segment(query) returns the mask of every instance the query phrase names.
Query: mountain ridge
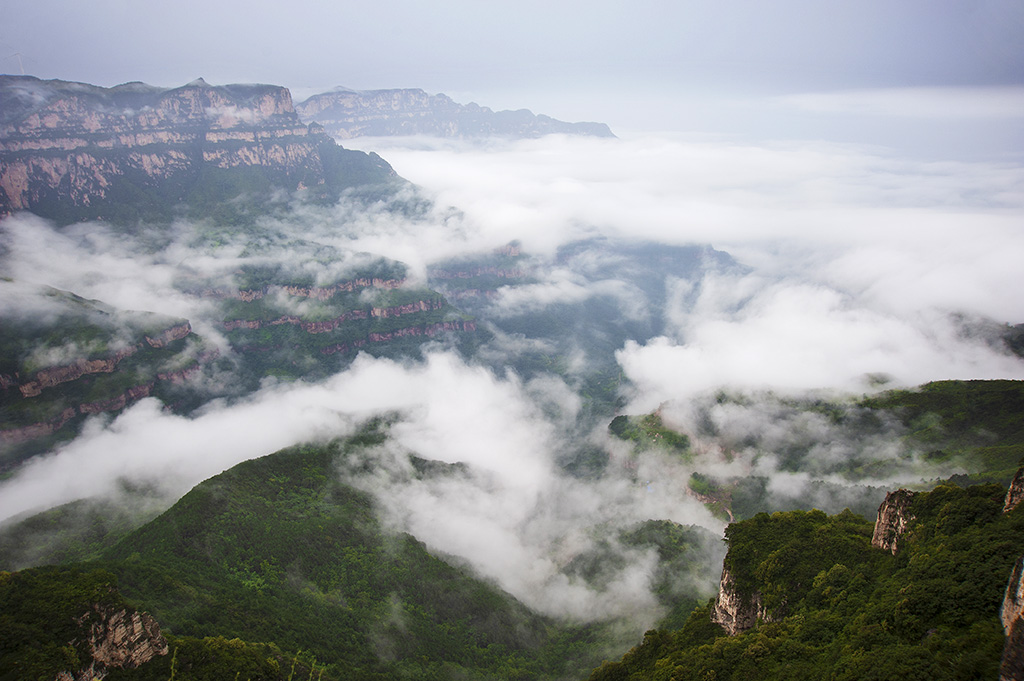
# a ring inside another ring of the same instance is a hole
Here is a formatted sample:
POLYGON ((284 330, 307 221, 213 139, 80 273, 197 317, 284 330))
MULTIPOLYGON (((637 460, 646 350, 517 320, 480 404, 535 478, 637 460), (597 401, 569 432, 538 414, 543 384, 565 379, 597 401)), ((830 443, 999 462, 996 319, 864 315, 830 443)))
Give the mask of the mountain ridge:
POLYGON ((442 93, 432 95, 419 88, 404 88, 369 90, 356 90, 340 87, 327 92, 313 95, 295 106, 303 121, 321 124, 329 135, 339 139, 367 136, 433 135, 443 137, 470 138, 492 136, 519 138, 534 138, 549 134, 561 134, 603 137, 614 137, 609 127, 604 123, 584 122, 568 123, 525 109, 495 111, 475 103, 461 104, 442 93))
POLYGON ((297 118, 288 88, 263 84, 211 86, 201 79, 176 88, 156 88, 137 82, 111 88, 23 76, 0 76, 0 217, 23 209, 65 223, 91 219, 133 221, 142 218, 169 218, 184 204, 195 214, 243 194, 257 195, 275 186, 290 191, 304 190, 314 199, 335 201, 344 189, 372 185, 390 185, 400 181, 395 171, 379 155, 342 149, 317 126, 307 125, 297 118))

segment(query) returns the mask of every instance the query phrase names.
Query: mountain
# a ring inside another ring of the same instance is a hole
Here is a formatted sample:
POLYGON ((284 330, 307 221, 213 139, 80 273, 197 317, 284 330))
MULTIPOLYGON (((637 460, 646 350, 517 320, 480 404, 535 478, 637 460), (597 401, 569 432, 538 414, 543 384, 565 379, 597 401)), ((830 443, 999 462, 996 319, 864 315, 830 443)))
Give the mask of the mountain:
POLYGON ((311 238, 306 225, 289 223, 299 207, 328 211, 341 200, 412 218, 422 210, 412 188, 378 155, 343 149, 318 127, 301 123, 286 88, 268 85, 210 85, 201 79, 171 90, 133 82, 111 88, 24 76, 0 76, 0 217, 24 210, 57 223, 56 231, 37 221, 5 220, 0 246, 0 472, 75 435, 90 415, 116 413, 145 397, 155 396, 176 413, 188 413, 214 397, 236 397, 255 389, 265 377, 320 378, 342 368, 360 352, 393 356, 416 354, 423 343, 476 333, 474 319, 451 306, 438 292, 408 281, 404 265, 323 242, 341 231, 331 224, 322 239, 311 238), (29 285, 10 274, 19 263, 10 243, 23 235, 35 250, 44 249, 33 239, 44 232, 75 249, 75 265, 105 260, 113 250, 161 268, 167 249, 180 248, 165 294, 177 296, 191 312, 187 318, 160 313, 120 309, 104 300, 88 300, 70 287, 29 285), (78 230, 72 227, 83 220, 100 222, 78 230), (196 269, 194 260, 216 264, 196 269), (193 329, 202 327, 209 343, 193 329))
POLYGON ((119 311, 96 300, 86 300, 72 293, 46 287, 39 289, 2 282, 0 288, 9 303, 20 300, 22 307, 6 311, 0 333, 0 471, 9 470, 26 457, 45 450, 74 433, 88 416, 115 412, 149 395, 160 396, 172 405, 174 387, 186 383, 219 355, 217 348, 194 334, 188 320, 147 312, 119 311))
MULTIPOLYGON (((432 555, 414 537, 387 529, 380 521, 372 495, 359 488, 358 479, 377 465, 367 454, 386 443, 387 423, 378 419, 350 439, 328 445, 299 447, 243 463, 197 486, 163 514, 104 550, 95 562, 68 569, 43 568, 0 575, 0 613, 6 630, 0 656, 9 669, 32 668, 48 678, 89 665, 82 635, 74 632, 81 613, 120 611, 130 601, 145 621, 159 622, 159 635, 168 641, 159 657, 149 656, 120 678, 167 678, 175 655, 179 673, 204 669, 218 660, 206 640, 234 640, 239 653, 257 642, 274 643, 280 676, 252 678, 284 678, 287 671, 281 649, 329 679, 462 678, 559 678, 579 676, 596 663, 610 633, 599 625, 584 626, 542 617, 466 569, 432 555), (54 615, 61 627, 48 631, 40 623, 54 615), (78 653, 61 654, 73 641, 78 653)), ((404 474, 419 478, 458 476, 460 469, 411 459, 404 474)))
POLYGON ((398 179, 391 167, 376 155, 342 149, 317 126, 303 124, 295 112, 288 89, 270 85, 211 86, 201 79, 170 90, 133 82, 109 88, 79 83, 22 76, 0 76, 0 216, 23 210, 64 223, 93 219, 128 222, 169 218, 181 213, 204 217, 242 194, 253 200, 275 188, 291 191, 303 190, 313 198, 334 202, 346 188, 392 186, 398 179))
POLYGON ((968 679, 1021 678, 1020 621, 1020 560, 1024 553, 1024 512, 1020 507, 1004 510, 1005 489, 997 484, 965 488, 943 485, 925 493, 895 492, 881 505, 875 525, 847 511, 831 517, 817 510, 768 513, 729 526, 726 535, 729 544, 718 597, 698 610, 677 630, 652 631, 619 661, 607 662, 589 676, 592 681, 633 678, 798 679, 968 679), (894 515, 900 515, 901 537, 897 547, 880 540, 894 515))
POLYGON ((327 133, 338 139, 346 139, 363 136, 425 135, 462 138, 495 136, 513 138, 534 138, 549 134, 583 135, 601 137, 615 137, 606 124, 589 122, 571 123, 563 122, 544 115, 536 115, 527 109, 495 111, 475 104, 460 104, 443 94, 431 95, 420 89, 394 89, 357 91, 339 87, 332 91, 314 95, 295 106, 303 121, 321 124, 327 133))
MULTIPOLYGON (((145 397, 158 397, 169 411, 187 414, 215 397, 240 396, 257 389, 268 375, 284 379, 321 379, 346 367, 359 352, 391 357, 417 355, 420 345, 447 339, 455 344, 472 344, 478 335, 475 318, 451 306, 441 293, 408 281, 403 265, 369 257, 356 268, 335 279, 318 278, 275 263, 237 266, 200 274, 183 267, 176 282, 177 294, 192 303, 201 315, 190 321, 149 312, 128 311, 52 288, 35 288, 0 280, 0 292, 21 305, 4 313, 0 332, 0 473, 75 436, 90 415, 117 413, 145 397), (192 330, 195 321, 224 339, 224 347, 208 341, 192 330), (206 385, 217 374, 219 388, 206 385)), ((283 256, 295 262, 303 250, 295 244, 283 256)), ((329 249, 319 248, 320 257, 329 258, 329 249)))

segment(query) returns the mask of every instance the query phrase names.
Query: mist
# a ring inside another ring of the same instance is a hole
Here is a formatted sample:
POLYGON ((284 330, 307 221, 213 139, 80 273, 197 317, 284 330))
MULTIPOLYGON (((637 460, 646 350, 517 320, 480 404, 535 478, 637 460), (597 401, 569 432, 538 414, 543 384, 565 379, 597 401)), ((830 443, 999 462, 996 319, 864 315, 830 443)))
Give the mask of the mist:
MULTIPOLYGON (((131 239, 90 223, 61 230, 28 215, 14 216, 1 223, 5 275, 23 292, 3 305, 31 317, 36 287, 53 286, 121 309, 157 312, 189 319, 197 333, 226 351, 222 328, 207 299, 186 293, 180 281, 230 276, 243 266, 273 263, 330 283, 379 256, 403 263, 411 285, 425 284, 431 266, 459 256, 481 255, 515 241, 528 257, 529 284, 503 287, 480 307, 494 321, 604 298, 622 321, 649 321, 656 333, 625 339, 610 356, 625 378, 621 411, 637 415, 660 409, 665 422, 694 436, 700 456, 681 462, 609 438, 606 425, 580 421, 586 405, 572 374, 523 376, 506 367, 518 352, 550 349, 550 341, 499 330, 472 360, 434 343, 420 357, 399 361, 359 355, 348 368, 318 383, 266 381, 253 394, 214 400, 187 417, 168 413, 156 399, 144 399, 114 418, 93 417, 77 439, 23 465, 0 484, 0 519, 8 520, 84 497, 118 498, 129 488, 146 488, 167 507, 198 482, 242 461, 297 443, 342 437, 376 414, 397 414, 387 446, 361 454, 376 462, 374 472, 350 479, 373 494, 389 527, 413 534, 432 550, 464 563, 541 612, 588 621, 614 615, 643 619, 658 609, 651 587, 656 565, 650 551, 619 547, 628 560, 600 586, 574 576, 566 568, 603 538, 648 519, 666 519, 720 533, 726 523, 686 492, 691 473, 764 476, 779 495, 801 494, 815 480, 864 485, 897 483, 937 473, 894 445, 901 434, 894 427, 843 448, 827 444, 848 435, 821 421, 802 421, 764 396, 849 395, 949 378, 1024 378, 1024 365, 989 330, 1024 321, 1021 214, 1024 203, 1024 168, 1006 162, 918 160, 873 147, 810 141, 755 143, 648 134, 608 140, 563 137, 478 143, 410 138, 350 140, 348 145, 378 152, 433 203, 417 216, 347 201, 326 209, 296 202, 285 217, 266 217, 252 228, 263 237, 203 244, 200 225, 181 223, 155 241, 144 233, 131 239), (566 261, 564 247, 590 238, 609 243, 704 247, 700 267, 662 281, 657 299, 610 270, 607 260, 566 261), (605 453, 609 465, 594 478, 569 476, 559 463, 581 443, 605 453), (851 478, 843 463, 868 450, 894 462, 884 478, 851 478), (463 466, 453 475, 422 479, 409 474, 409 456, 463 466), (712 408, 707 401, 720 390, 750 399, 712 408), (799 446, 804 469, 788 468, 781 454, 799 446), (718 429, 701 435, 699 412, 718 429)), ((713 589, 721 556, 709 551, 703 593, 713 589)), ((583 373, 590 358, 578 354, 567 362, 583 373)))

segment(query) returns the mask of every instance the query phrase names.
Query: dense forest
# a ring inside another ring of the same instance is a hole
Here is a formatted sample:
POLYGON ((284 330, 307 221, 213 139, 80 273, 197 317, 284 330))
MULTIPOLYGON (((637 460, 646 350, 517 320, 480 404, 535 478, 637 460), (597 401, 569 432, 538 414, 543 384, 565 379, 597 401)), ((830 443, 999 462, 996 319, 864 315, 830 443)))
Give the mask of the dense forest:
MULTIPOLYGON (((709 539, 698 529, 654 520, 610 541, 652 547, 659 556, 658 592, 667 613, 622 660, 614 661, 614 621, 581 623, 541 616, 450 558, 434 556, 415 537, 382 526, 374 499, 355 482, 378 463, 367 453, 387 442, 391 419, 375 419, 352 437, 325 445, 301 446, 240 464, 198 486, 167 511, 135 530, 132 519, 78 503, 33 517, 0 532, 5 562, 30 559, 43 566, 2 574, 0 666, 4 679, 46 678, 89 666, 101 613, 143 611, 158 621, 167 649, 136 668, 109 666, 110 679, 210 679, 231 676, 254 679, 517 678, 579 678, 604 679, 773 678, 888 679, 995 678, 1005 639, 998 613, 1013 564, 1024 552, 1024 510, 1003 513, 1006 484, 957 485, 982 475, 1003 477, 1005 461, 990 454, 1019 446, 1020 420, 1012 405, 1022 386, 1011 382, 953 382, 873 397, 864 405, 929 428, 908 430, 909 441, 945 433, 949 454, 972 464, 971 473, 938 484, 921 482, 908 510, 909 526, 896 554, 872 546, 873 520, 847 510, 831 516, 817 510, 761 512, 727 526, 725 567, 736 599, 758 602, 760 619, 752 629, 730 636, 715 620, 716 600, 702 602, 677 587, 682 575, 703 567, 696 555, 709 539)), ((650 417, 615 419, 610 429, 646 449, 668 439, 663 456, 687 456, 688 438, 650 417)), ((610 562, 622 559, 612 550, 577 556, 568 572, 596 583, 610 562)), ((423 479, 461 475, 461 465, 424 461, 410 454, 403 475, 423 479)))

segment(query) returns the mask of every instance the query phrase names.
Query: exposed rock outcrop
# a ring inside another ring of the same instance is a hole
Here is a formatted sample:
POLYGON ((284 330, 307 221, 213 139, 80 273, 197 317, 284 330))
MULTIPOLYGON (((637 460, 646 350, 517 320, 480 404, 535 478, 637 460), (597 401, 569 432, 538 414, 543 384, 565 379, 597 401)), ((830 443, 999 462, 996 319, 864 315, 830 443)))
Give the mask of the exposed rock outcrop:
POLYGON ((1004 631, 1006 636, 1000 670, 1000 681, 1024 681, 1024 555, 1016 563, 1008 583, 1004 600, 1000 613, 1004 631))
POLYGON ((171 327, 152 337, 147 335, 145 338, 146 342, 153 348, 162 348, 177 340, 187 337, 192 331, 190 323, 186 321, 185 323, 171 327))
POLYGON ((773 621, 774 617, 763 606, 761 594, 755 590, 748 596, 742 595, 737 591, 734 578, 728 569, 723 569, 719 591, 711 615, 712 621, 724 628, 730 636, 740 634, 753 628, 759 620, 768 621, 773 621))
POLYGON ((465 332, 470 333, 476 331, 476 323, 472 321, 448 321, 422 326, 408 327, 389 332, 375 332, 368 334, 367 338, 326 347, 321 350, 321 354, 330 355, 341 353, 346 353, 365 346, 369 342, 387 342, 396 338, 425 336, 432 337, 438 334, 448 332, 465 332))
POLYGON ((874 547, 889 551, 893 554, 897 552, 900 542, 913 518, 909 509, 914 492, 904 489, 889 492, 879 508, 871 542, 874 547))
POLYGON ((83 376, 99 373, 111 373, 116 370, 117 364, 123 359, 132 355, 138 350, 138 346, 133 345, 118 352, 109 357, 89 360, 81 358, 72 364, 46 368, 38 371, 32 380, 20 385, 19 389, 24 397, 34 397, 39 395, 44 388, 52 387, 79 379, 83 376))
POLYGON ((600 123, 568 123, 522 109, 514 111, 496 111, 471 103, 463 106, 444 94, 431 95, 420 89, 395 89, 358 91, 339 88, 333 91, 315 95, 295 106, 303 121, 320 123, 328 134, 340 139, 362 136, 388 136, 421 134, 445 137, 474 137, 497 136, 517 138, 534 138, 553 133, 607 137, 614 137, 607 125, 600 123))
POLYGON ((1006 513, 1012 511, 1024 498, 1024 467, 1020 467, 1009 486, 1005 500, 1003 512, 1006 513))
POLYGON ((120 610, 109 613, 97 611, 95 617, 89 614, 90 628, 90 643, 92 647, 94 660, 98 663, 108 667, 134 668, 157 656, 166 655, 168 651, 168 646, 155 619, 146 612, 120 610))
POLYGON ((104 678, 110 668, 128 669, 135 668, 154 658, 168 653, 168 645, 155 619, 147 613, 124 609, 109 610, 97 605, 78 619, 79 625, 85 630, 91 654, 91 660, 87 666, 79 670, 66 670, 57 674, 56 681, 90 681, 104 678))

